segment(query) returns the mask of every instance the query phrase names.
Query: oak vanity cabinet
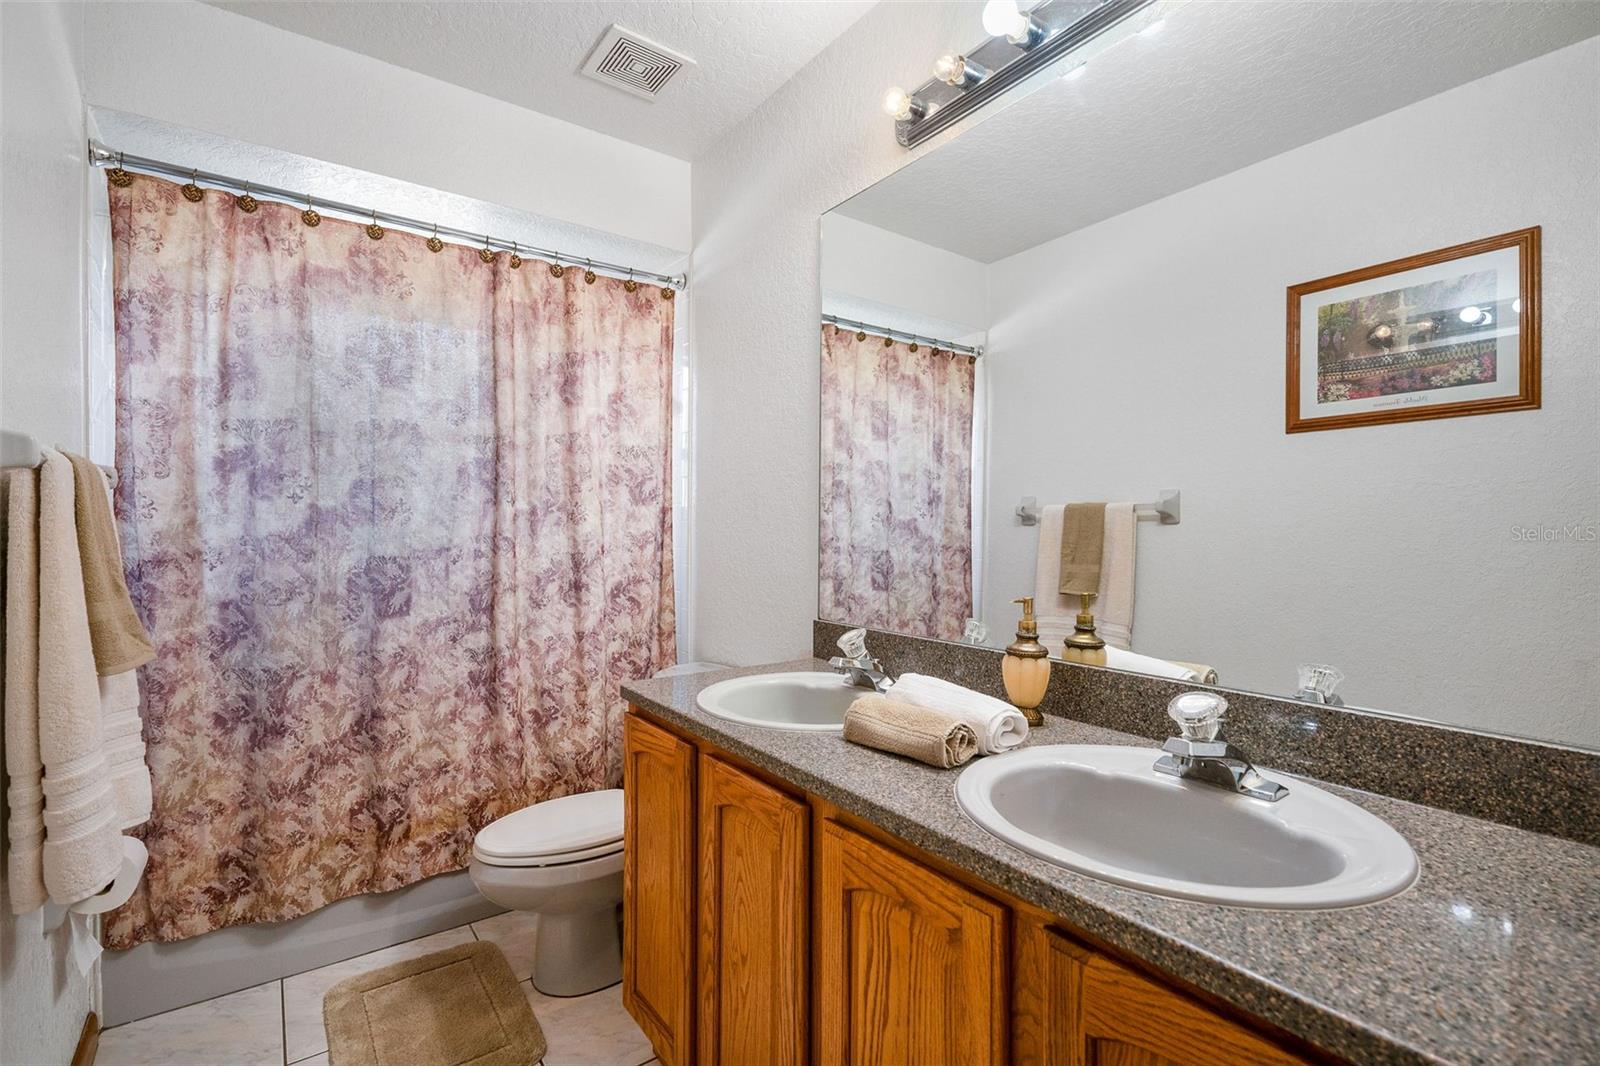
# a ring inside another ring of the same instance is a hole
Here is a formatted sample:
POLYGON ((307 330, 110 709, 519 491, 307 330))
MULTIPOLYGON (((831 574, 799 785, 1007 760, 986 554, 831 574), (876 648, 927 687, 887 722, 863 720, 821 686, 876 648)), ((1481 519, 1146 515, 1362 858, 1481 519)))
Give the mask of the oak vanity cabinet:
POLYGON ((809 976, 809 811, 806 804, 715 757, 702 754, 699 765, 699 965, 698 1062, 704 1066, 740 1066, 765 1063, 800 1066, 806 1062, 809 976))
POLYGON ((1243 1026, 1089 948, 1037 917, 1021 916, 1017 924, 1015 955, 1019 974, 1012 1003, 1016 1062, 1052 1066, 1302 1066, 1307 1062, 1243 1026))
POLYGON ((630 713, 624 722, 624 785, 625 789, 623 967, 624 1004, 666 1064, 688 1063, 693 1045, 695 810, 695 747, 630 713))
POLYGON ((875 841, 832 821, 819 826, 816 976, 819 1064, 949 1064, 953 1066, 1001 1066, 1006 1060, 1006 998, 1007 914, 1003 907, 875 841))
POLYGON ((1011 1062, 1041 1066, 1281 1066, 1323 1060, 1302 1058, 1230 1007, 1214 1006, 1091 947, 1049 915, 915 849, 828 804, 758 772, 704 741, 691 740, 631 709, 625 727, 624 1002, 666 1066, 999 1066, 1011 1062))

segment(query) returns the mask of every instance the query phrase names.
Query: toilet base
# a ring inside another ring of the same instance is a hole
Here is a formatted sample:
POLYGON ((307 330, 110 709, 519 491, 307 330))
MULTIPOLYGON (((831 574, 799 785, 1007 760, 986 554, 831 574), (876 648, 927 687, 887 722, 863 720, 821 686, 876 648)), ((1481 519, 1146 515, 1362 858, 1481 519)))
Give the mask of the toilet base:
POLYGON ((561 997, 581 996, 614 985, 622 979, 622 964, 618 909, 614 904, 601 909, 573 912, 542 913, 538 916, 532 983, 543 994, 561 997))
POLYGON ((620 850, 604 856, 576 862, 540 867, 507 867, 484 864, 475 857, 469 865, 470 874, 481 895, 509 909, 537 915, 532 981, 536 989, 547 995, 566 997, 585 995, 621 981, 621 942, 618 918, 623 891, 622 876, 623 855, 620 850))

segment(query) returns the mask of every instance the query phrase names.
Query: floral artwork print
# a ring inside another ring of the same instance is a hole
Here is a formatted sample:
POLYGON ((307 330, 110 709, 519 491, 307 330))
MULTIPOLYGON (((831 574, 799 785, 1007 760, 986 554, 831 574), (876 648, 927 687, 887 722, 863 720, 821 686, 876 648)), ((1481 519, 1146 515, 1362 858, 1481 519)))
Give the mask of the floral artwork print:
POLYGON ((971 486, 974 367, 970 357, 911 345, 824 326, 822 331, 819 613, 825 619, 947 639, 959 639, 972 609, 972 499, 971 486))
POLYGON ((1450 278, 1320 305, 1317 309, 1317 402, 1322 403, 1387 396, 1496 381, 1497 337, 1504 329, 1496 299, 1496 276, 1492 270, 1480 270, 1450 278))
POLYGON ((361 225, 327 219, 308 227, 299 207, 266 202, 247 214, 221 193, 188 203, 177 184, 138 176, 128 188, 111 187, 117 351, 117 509, 130 590, 158 653, 143 672, 145 737, 155 788, 147 877, 131 901, 108 917, 108 947, 176 940, 234 924, 291 919, 353 894, 389 891, 467 864, 475 831, 493 819, 537 801, 620 783, 620 681, 651 674, 674 660, 670 471, 673 302, 617 280, 481 260, 477 251, 391 230, 375 241, 361 225))

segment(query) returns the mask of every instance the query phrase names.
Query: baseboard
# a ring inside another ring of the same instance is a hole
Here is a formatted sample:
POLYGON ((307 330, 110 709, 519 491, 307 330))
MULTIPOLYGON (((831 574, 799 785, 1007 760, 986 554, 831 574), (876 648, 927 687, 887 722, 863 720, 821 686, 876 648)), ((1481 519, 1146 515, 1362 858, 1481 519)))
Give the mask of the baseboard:
POLYGON ((88 1013, 71 1061, 71 1066, 93 1066, 97 1054, 101 1029, 97 1015, 91 1010, 88 1013))
POLYGON ((465 870, 434 877, 391 893, 352 897, 288 922, 230 927, 176 943, 147 943, 125 951, 107 951, 103 956, 103 1011, 107 1028, 323 966, 500 913, 505 910, 480 896, 465 870))

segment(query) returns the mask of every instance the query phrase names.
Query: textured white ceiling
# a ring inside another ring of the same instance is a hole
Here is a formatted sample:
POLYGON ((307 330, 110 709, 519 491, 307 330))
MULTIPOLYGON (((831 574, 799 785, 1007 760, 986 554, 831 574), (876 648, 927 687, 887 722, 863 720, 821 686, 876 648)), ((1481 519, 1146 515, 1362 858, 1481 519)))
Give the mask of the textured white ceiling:
MULTIPOLYGON (((206 0, 215 6, 681 158, 691 159, 737 123, 869 9, 875 0, 808 2, 766 0, 547 0, 543 2, 354 2, 258 0, 206 0), (654 101, 640 99, 580 75, 581 65, 606 29, 614 22, 692 58, 697 65, 679 72, 654 101)), ((395 120, 403 117, 404 101, 395 101, 395 120)))
MULTIPOLYGON (((1051 82, 838 207, 843 214, 986 263, 996 260, 1600 32, 1600 1, 1480 2, 1473 0, 1253 0, 1191 0, 1171 9, 1158 33, 1130 37, 1092 59, 1079 77, 1051 82)), ((1372 167, 1405 167, 1405 158, 1373 158, 1372 167)), ((1494 130, 1484 130, 1483 151, 1496 151, 1494 130)))

